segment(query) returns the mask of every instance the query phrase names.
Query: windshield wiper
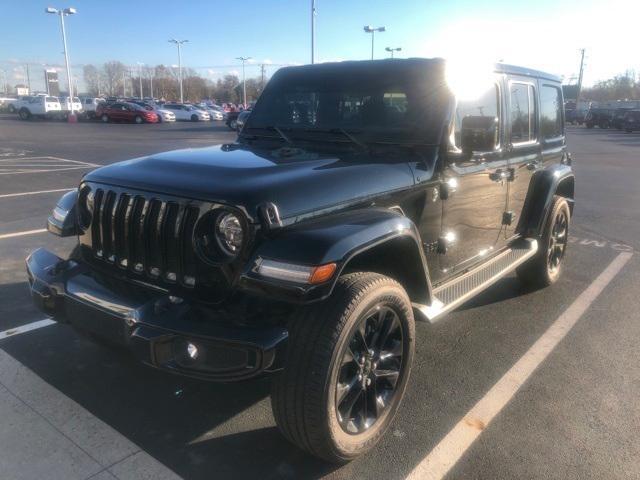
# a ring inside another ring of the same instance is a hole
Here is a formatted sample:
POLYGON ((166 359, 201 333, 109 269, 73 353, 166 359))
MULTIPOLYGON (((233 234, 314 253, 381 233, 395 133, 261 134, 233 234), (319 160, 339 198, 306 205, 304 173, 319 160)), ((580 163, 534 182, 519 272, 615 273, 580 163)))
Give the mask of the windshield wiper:
MULTIPOLYGON (((243 129, 243 131, 239 134, 242 136, 247 136, 251 135, 244 132, 249 132, 257 130, 263 130, 276 132, 279 136, 279 137, 268 135, 269 136, 260 135, 258 137, 275 139, 278 138, 285 140, 289 144, 293 145, 293 141, 284 133, 280 127, 275 126, 253 127, 249 126, 249 127, 243 129)), ((256 136, 257 135, 252 135, 255 139, 256 136)))
POLYGON ((283 132, 278 126, 274 126, 270 128, 272 128, 288 143, 292 145, 293 145, 293 141, 285 134, 283 132))

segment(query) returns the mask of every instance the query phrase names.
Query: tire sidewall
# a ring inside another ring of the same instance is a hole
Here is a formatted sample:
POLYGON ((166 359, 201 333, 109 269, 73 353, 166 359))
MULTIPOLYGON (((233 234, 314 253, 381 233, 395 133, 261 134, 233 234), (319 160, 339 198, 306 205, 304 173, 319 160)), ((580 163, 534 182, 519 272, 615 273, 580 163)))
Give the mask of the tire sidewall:
POLYGON ((138 115, 139 116, 136 116, 134 120, 136 124, 142 124, 143 122, 143 121, 142 117, 138 115))
POLYGON ((568 238, 563 256, 554 273, 549 269, 548 258, 548 252, 554 223, 556 218, 560 211, 564 210, 567 217, 567 230, 566 235, 568 236, 570 231, 571 216, 568 204, 565 198, 557 196, 550 214, 547 220, 543 237, 543 252, 546 265, 546 271, 547 279, 549 284, 556 282, 561 275, 564 258, 566 255, 566 249, 568 246, 568 238))
POLYGON ((327 375, 323 397, 323 402, 326 418, 326 433, 330 440, 330 444, 336 447, 335 455, 345 460, 349 460, 364 453, 375 445, 386 430, 394 417, 400 404, 408 382, 413 361, 415 340, 415 328, 411 304, 404 290, 400 286, 386 285, 383 287, 374 289, 365 296, 349 315, 333 351, 331 362, 327 375), (378 420, 366 431, 360 434, 354 435, 344 432, 338 421, 335 405, 335 394, 339 367, 341 363, 344 348, 350 340, 361 317, 380 303, 384 303, 395 311, 403 327, 403 353, 402 366, 395 394, 392 403, 378 420))

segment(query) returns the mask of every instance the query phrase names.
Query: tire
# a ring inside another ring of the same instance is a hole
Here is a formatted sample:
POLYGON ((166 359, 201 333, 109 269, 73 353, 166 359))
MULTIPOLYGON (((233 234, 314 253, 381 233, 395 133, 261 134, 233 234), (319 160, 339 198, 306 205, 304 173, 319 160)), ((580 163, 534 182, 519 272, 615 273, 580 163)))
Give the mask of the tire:
POLYGON ((20 108, 19 115, 20 119, 25 120, 29 120, 31 117, 32 116, 30 111, 28 109, 24 108, 22 108, 21 110, 20 108))
POLYGON ((193 122, 197 122, 199 120, 197 115, 195 114, 194 113, 191 117, 191 121, 193 122))
POLYGON ((305 308, 291 324, 285 367, 272 381, 271 404, 276 423, 283 435, 293 444, 324 460, 336 463, 345 463, 368 451, 379 441, 392 421, 401 401, 407 385, 414 355, 415 327, 411 303, 404 289, 393 279, 376 273, 361 272, 340 276, 330 300, 305 308), (366 398, 376 397, 375 405, 385 397, 387 402, 381 411, 368 411, 372 416, 367 415, 366 398), (369 328, 376 325, 392 325, 382 338, 369 328), (357 338, 367 338, 372 349, 364 349, 357 338), (361 324, 365 325, 365 337, 357 336, 361 324), (351 418, 354 409, 358 415, 361 409, 365 414, 351 418), (338 400, 339 388, 343 389, 343 398, 338 400), (385 352, 386 359, 380 359, 381 352, 385 352), (361 422, 366 417, 373 423, 361 422), (382 348, 373 347, 380 342, 382 348))
POLYGON ((159 113, 157 116, 158 121, 157 119, 157 123, 162 123, 163 121, 162 117, 159 113))
POLYGON ((110 120, 108 116, 109 115, 103 114, 101 117, 102 122, 104 123, 108 123, 110 120))
POLYGON ((141 124, 145 122, 144 121, 142 117, 138 115, 134 118, 134 122, 137 124, 141 124))
POLYGON ((16 113, 16 109, 14 105, 10 104, 8 108, 10 114, 11 112, 12 114, 16 113))
POLYGON ((228 125, 231 130, 236 130, 237 132, 237 120, 234 119, 230 121, 228 125))
POLYGON ((524 284, 536 288, 544 288, 556 282, 560 276, 562 268, 562 262, 566 253, 571 217, 567 199, 556 195, 549 215, 545 222, 543 234, 539 244, 539 250, 533 258, 517 269, 517 275, 524 284), (565 219, 564 227, 561 227, 563 218, 565 219), (554 249, 553 258, 550 249, 554 249))

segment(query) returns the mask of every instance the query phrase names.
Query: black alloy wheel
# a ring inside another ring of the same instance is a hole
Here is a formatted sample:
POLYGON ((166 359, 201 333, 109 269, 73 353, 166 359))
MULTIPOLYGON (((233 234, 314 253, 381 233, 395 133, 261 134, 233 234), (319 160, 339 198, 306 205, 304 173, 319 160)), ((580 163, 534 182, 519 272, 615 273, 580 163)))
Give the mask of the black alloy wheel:
POLYGON ((549 239, 549 243, 547 251, 548 267, 551 274, 555 274, 558 270, 561 262, 565 254, 568 240, 568 229, 569 219, 565 210, 559 210, 554 218, 549 239))
POLYGON ((337 418, 343 430, 351 434, 360 434, 372 427, 390 405, 396 392, 397 383, 401 373, 403 350, 403 329, 396 312, 386 304, 379 304, 362 316, 356 325, 351 337, 344 350, 336 384, 335 401, 337 418))

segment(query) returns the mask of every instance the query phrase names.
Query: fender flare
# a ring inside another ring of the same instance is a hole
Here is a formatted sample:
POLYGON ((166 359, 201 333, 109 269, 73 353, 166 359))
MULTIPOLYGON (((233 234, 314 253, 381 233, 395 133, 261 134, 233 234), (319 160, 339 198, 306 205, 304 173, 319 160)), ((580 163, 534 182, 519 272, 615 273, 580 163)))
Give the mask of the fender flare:
MULTIPOLYGON (((338 213, 316 219, 311 219, 281 230, 273 237, 264 239, 252 253, 239 280, 240 288, 278 300, 296 303, 308 303, 325 299, 330 296, 340 275, 356 261, 369 252, 374 259, 378 252, 382 254, 382 247, 396 248, 402 244, 403 248, 409 248, 408 255, 402 256, 412 268, 412 273, 418 281, 418 288, 408 288, 411 300, 426 302, 431 300, 431 283, 418 229, 412 221, 398 211, 384 208, 369 208, 338 213), (260 259, 270 259, 300 265, 320 265, 335 262, 338 268, 330 281, 318 285, 295 285, 285 282, 261 277, 255 270, 260 259)), ((399 264, 398 257, 394 256, 388 263, 399 264)))
POLYGON ((522 217, 522 225, 518 228, 526 236, 538 238, 542 235, 543 228, 548 215, 552 207, 554 196, 559 194, 567 199, 571 213, 573 214, 575 186, 575 176, 573 170, 570 165, 558 164, 535 173, 524 206, 524 214, 522 217))

